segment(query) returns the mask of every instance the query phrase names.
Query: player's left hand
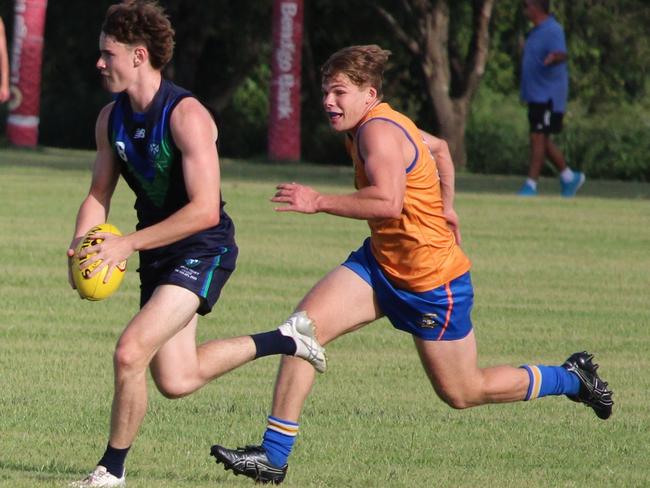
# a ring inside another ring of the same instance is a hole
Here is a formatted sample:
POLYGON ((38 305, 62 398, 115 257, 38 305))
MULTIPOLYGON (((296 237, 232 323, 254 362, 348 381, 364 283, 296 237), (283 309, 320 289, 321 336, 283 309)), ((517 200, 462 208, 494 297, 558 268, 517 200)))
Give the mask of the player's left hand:
POLYGON ((277 185, 275 195, 271 200, 272 202, 286 204, 285 206, 275 208, 276 211, 293 211, 303 213, 312 214, 318 212, 317 201, 320 195, 317 191, 311 187, 291 182, 293 183, 282 183, 277 185))
POLYGON ((462 244, 461 234, 459 224, 459 219, 457 213, 452 207, 451 209, 445 209, 444 214, 447 224, 449 228, 453 233, 457 244, 460 245, 462 244))
POLYGON ((92 235, 92 238, 101 239, 101 241, 82 250, 78 256, 80 260, 89 255, 89 258, 82 264, 81 269, 88 268, 98 261, 102 262, 87 277, 91 277, 99 273, 105 266, 109 266, 104 280, 104 284, 109 281, 114 268, 126 261, 134 251, 127 236, 118 236, 114 234, 106 232, 99 232, 92 235))

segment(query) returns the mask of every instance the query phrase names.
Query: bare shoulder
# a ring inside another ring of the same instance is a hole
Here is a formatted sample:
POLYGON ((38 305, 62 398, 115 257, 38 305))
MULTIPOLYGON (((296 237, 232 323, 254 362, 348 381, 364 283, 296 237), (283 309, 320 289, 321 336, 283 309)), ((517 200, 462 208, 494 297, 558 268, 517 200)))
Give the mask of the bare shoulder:
POLYGON ((388 120, 380 118, 374 118, 363 124, 360 137, 367 140, 384 139, 388 138, 392 139, 397 138, 404 137, 403 131, 394 123, 388 120))
POLYGON ((172 112, 170 119, 170 125, 176 142, 182 143, 186 137, 197 137, 206 136, 215 141, 217 136, 217 128, 212 116, 206 107, 194 97, 186 97, 179 102, 172 112))
POLYGON ((426 145, 427 145, 431 153, 435 156, 440 156, 451 157, 450 155, 448 143, 444 140, 422 130, 420 132, 426 145))
POLYGON ((110 102, 101 109, 97 118, 95 128, 95 135, 96 143, 98 150, 106 148, 109 144, 108 136, 108 132, 109 118, 113 107, 115 102, 110 102))
POLYGON ((172 112, 170 120, 172 124, 179 122, 190 122, 197 119, 200 122, 204 122, 208 119, 212 121, 212 117, 205 106, 195 98, 190 96, 182 99, 176 106, 172 112))
POLYGON ((113 100, 112 102, 111 102, 107 104, 101 109, 97 118, 97 126, 102 125, 106 127, 108 124, 108 120, 115 103, 113 100))
POLYGON ((377 150, 388 154, 398 150, 410 143, 404 132, 399 126, 387 120, 378 118, 370 120, 363 125, 359 138, 359 146, 363 152, 370 152, 377 150))

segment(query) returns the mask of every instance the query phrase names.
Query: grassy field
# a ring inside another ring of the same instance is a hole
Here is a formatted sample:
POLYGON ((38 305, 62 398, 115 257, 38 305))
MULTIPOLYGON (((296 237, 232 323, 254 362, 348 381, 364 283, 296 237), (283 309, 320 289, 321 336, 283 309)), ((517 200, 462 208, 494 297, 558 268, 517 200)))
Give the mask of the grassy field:
MULTIPOLYGON (((460 214, 465 248, 472 260, 476 300, 473 316, 482 364, 558 364, 574 351, 585 349, 596 353, 602 374, 616 393, 613 418, 603 423, 589 409, 559 397, 454 412, 435 396, 419 364, 410 338, 383 320, 329 345, 330 371, 318 379, 303 416, 285 487, 650 487, 649 393, 650 343, 650 185, 589 181, 577 199, 561 200, 556 181, 542 181, 540 198, 525 200, 514 196, 522 178, 458 175, 457 209, 460 214)), ((112 388, 111 355, 119 332, 137 308, 138 288, 135 256, 119 293, 105 302, 84 302, 66 285, 66 253, 77 208, 88 188, 90 152, 47 149, 36 151, 0 150, 0 487, 62 487, 91 469, 105 448, 112 388)), ((201 339, 265 331, 284 319, 298 300, 323 273, 340 263, 368 232, 365 223, 322 215, 308 216, 273 213, 269 199, 278 181, 296 180, 333 192, 350 191, 350 169, 224 160, 223 191, 227 209, 236 222, 240 256, 238 267, 214 312, 200 323, 201 339)), ((269 408, 278 358, 264 358, 223 377, 189 398, 169 402, 151 386, 149 412, 126 465, 130 487, 246 487, 253 482, 223 471, 208 455, 210 445, 218 441, 229 446, 260 442, 269 408)), ((120 182, 109 220, 125 232, 135 226, 131 191, 120 182)))

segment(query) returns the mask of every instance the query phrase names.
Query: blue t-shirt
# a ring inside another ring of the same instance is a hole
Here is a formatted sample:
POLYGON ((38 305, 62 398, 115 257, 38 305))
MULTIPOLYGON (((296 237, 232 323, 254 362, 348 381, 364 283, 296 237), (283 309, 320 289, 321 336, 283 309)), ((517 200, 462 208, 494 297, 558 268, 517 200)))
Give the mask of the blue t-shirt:
POLYGON ((564 31, 555 18, 551 15, 543 22, 532 29, 529 34, 526 41, 522 61, 521 88, 521 98, 525 101, 531 103, 545 103, 552 101, 554 112, 565 113, 568 95, 568 68, 566 62, 545 66, 544 60, 550 52, 567 52, 564 31))

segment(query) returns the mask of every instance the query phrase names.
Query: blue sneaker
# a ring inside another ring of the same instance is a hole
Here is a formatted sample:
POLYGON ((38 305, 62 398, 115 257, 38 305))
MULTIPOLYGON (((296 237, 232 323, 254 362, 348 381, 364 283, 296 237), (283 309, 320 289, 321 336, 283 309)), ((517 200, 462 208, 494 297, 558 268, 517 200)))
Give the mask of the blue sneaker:
POLYGON ((518 193, 519 196, 528 197, 537 196, 537 190, 530 185, 526 181, 523 186, 521 188, 518 193))
POLYGON ((563 197, 570 198, 575 196, 577 192, 585 182, 586 178, 585 174, 581 172, 576 171, 575 170, 573 180, 567 183, 561 180, 561 196, 563 197))

